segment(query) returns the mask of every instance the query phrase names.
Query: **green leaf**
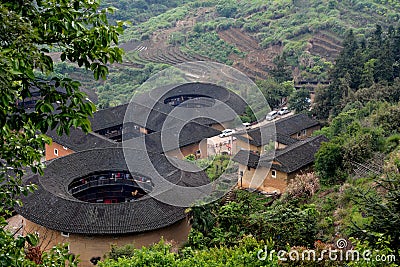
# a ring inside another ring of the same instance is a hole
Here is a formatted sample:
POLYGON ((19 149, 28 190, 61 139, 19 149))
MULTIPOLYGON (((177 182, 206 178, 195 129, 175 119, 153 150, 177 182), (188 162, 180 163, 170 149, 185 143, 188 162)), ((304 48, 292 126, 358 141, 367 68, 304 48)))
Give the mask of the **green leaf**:
POLYGON ((56 129, 56 131, 57 135, 61 136, 63 134, 63 130, 62 126, 58 126, 56 129))
POLYGON ((51 104, 47 103, 43 103, 40 107, 40 111, 44 113, 52 113, 50 112, 54 111, 54 107, 51 104))
POLYGON ((21 236, 19 236, 18 238, 17 236, 16 243, 16 247, 18 248, 20 248, 24 247, 25 243, 25 238, 21 236))
POLYGON ((27 236, 26 234, 26 239, 28 243, 32 246, 36 246, 39 242, 39 239, 37 235, 35 234, 28 234, 27 236))

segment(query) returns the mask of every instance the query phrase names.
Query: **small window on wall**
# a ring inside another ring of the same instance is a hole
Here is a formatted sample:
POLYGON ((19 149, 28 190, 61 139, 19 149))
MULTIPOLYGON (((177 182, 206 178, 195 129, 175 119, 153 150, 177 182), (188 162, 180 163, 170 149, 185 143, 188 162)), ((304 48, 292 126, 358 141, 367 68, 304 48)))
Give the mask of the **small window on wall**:
POLYGON ((305 136, 307 132, 307 130, 305 129, 303 130, 302 131, 302 135, 305 136))
POLYGON ((54 155, 58 156, 58 149, 54 149, 54 155))
POLYGON ((67 232, 61 232, 61 236, 65 237, 69 237, 69 233, 67 232))
POLYGON ((101 259, 101 257, 92 257, 90 260, 90 261, 93 265, 97 265, 97 264, 101 259))
POLYGON ((250 169, 250 166, 247 166, 248 171, 250 171, 251 167, 250 169))
POLYGON ((276 178, 276 170, 271 170, 271 174, 272 178, 276 178))
POLYGON ((243 177, 244 173, 243 171, 240 171, 240 177, 243 177))

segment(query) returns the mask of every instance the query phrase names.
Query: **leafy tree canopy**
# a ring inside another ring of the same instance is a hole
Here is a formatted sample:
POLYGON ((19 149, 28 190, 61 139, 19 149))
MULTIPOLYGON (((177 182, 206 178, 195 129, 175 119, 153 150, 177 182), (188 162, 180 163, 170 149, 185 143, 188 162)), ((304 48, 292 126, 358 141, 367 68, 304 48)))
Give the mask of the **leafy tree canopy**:
MULTIPOLYGON (((123 22, 118 22, 113 26, 108 25, 106 14, 113 11, 112 7, 98 11, 100 1, 82 0, 69 1, 65 0, 32 0, 2 1, 0 3, 0 130, 0 202, 0 214, 9 214, 21 193, 27 194, 29 190, 34 190, 33 186, 25 187, 21 185, 21 177, 26 166, 33 172, 43 172, 40 162, 45 144, 52 141, 43 134, 49 129, 57 129, 58 134, 69 133, 70 127, 80 127, 87 133, 90 129, 89 117, 96 108, 79 89, 80 83, 67 78, 60 78, 53 73, 53 60, 50 52, 58 52, 61 61, 69 61, 94 72, 95 79, 107 77, 108 69, 106 65, 122 59, 122 50, 115 46, 123 29, 123 22), (33 100, 37 101, 28 108, 27 104, 33 100)), ((3 248, 8 248, 0 254, 0 263, 11 263, 2 266, 13 266, 24 252, 23 247, 27 240, 23 238, 15 244, 7 237, 8 233, 2 228, 0 232, 0 239, 3 248)), ((6 224, 3 217, 0 224, 6 224)), ((36 242, 27 242, 34 246, 36 242)))
POLYGON ((284 82, 280 83, 276 80, 272 78, 268 78, 270 79, 262 80, 257 80, 256 83, 257 85, 260 89, 267 101, 271 108, 272 109, 278 108, 282 103, 283 99, 289 96, 293 91, 293 83, 289 82, 284 82))
POLYGON ((293 110, 297 113, 301 112, 306 111, 309 109, 311 105, 310 94, 309 90, 305 88, 304 88, 297 90, 290 96, 289 101, 289 110, 293 110))
POLYGON ((322 119, 326 119, 330 116, 339 114, 346 105, 357 100, 362 102, 366 102, 372 100, 386 100, 392 102, 398 102, 399 67, 400 57, 399 48, 400 40, 399 36, 400 28, 389 27, 385 32, 380 25, 376 25, 376 29, 370 35, 367 39, 357 37, 352 30, 349 30, 343 42, 343 48, 336 60, 335 65, 331 72, 330 77, 332 82, 330 86, 316 91, 315 104, 313 109, 316 116, 322 119))

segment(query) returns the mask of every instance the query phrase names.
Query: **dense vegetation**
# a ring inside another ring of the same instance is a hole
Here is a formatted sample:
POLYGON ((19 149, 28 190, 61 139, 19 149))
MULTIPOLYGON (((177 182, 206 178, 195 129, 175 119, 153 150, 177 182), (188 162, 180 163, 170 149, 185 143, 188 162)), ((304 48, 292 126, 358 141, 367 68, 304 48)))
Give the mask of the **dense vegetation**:
POLYGON ((48 129, 56 130, 58 134, 69 133, 71 127, 79 127, 85 132, 91 131, 89 119, 96 107, 86 100, 86 94, 79 90, 80 82, 54 72, 53 59, 48 55, 50 48, 59 51, 61 60, 72 62, 84 67, 92 73, 95 79, 105 78, 108 72, 107 64, 122 61, 122 50, 116 46, 124 25, 120 21, 114 26, 109 26, 106 15, 114 9, 99 10, 99 4, 93 1, 80 0, 74 1, 20 1, 0 1, 0 97, 0 220, 0 266, 77 266, 79 260, 69 252, 67 245, 60 245, 45 252, 39 247, 38 237, 33 234, 21 236, 7 230, 6 218, 12 215, 14 206, 21 204, 19 197, 35 190, 35 185, 22 185, 22 176, 28 172, 43 174, 44 165, 41 161, 45 145, 50 143, 51 139, 44 134, 48 129), (22 101, 29 100, 34 92, 38 94, 34 107, 29 110, 22 101))
POLYGON ((137 88, 150 77, 168 66, 164 64, 148 63, 138 68, 131 66, 119 65, 110 69, 106 80, 98 80, 94 79, 89 70, 82 69, 75 65, 63 62, 55 64, 55 71, 63 76, 70 78, 79 80, 92 101, 97 102, 97 108, 102 109, 112 106, 116 106, 128 102, 137 88))
POLYGON ((165 12, 172 8, 174 8, 183 4, 188 1, 181 0, 167 1, 147 0, 149 1, 139 0, 121 0, 117 1, 109 0, 105 0, 101 2, 103 7, 109 7, 111 6, 117 8, 118 12, 109 16, 111 21, 115 20, 119 20, 130 21, 134 25, 149 20, 149 19, 165 12))
MULTIPOLYGON (((199 266, 229 266, 233 267, 240 266, 244 267, 251 266, 260 266, 260 262, 257 257, 258 250, 264 248, 263 243, 257 241, 251 237, 247 237, 242 240, 238 246, 228 248, 224 246, 218 247, 211 247, 200 251, 189 248, 183 249, 179 255, 171 251, 171 245, 161 242, 149 248, 143 248, 142 250, 134 249, 130 249, 129 246, 113 250, 112 257, 104 262, 99 263, 99 267, 118 267, 145 266, 169 266, 174 267, 199 266), (124 257, 119 257, 123 255, 124 257)), ((275 256, 272 261, 269 261, 269 266, 278 266, 278 262, 275 256)))
POLYGON ((185 48, 188 52, 192 51, 209 58, 212 60, 230 65, 234 62, 228 58, 233 54, 236 54, 243 57, 243 53, 238 50, 235 46, 227 43, 219 38, 218 34, 215 32, 196 32, 188 36, 188 41, 186 44, 189 48, 185 48))
POLYGON ((380 26, 377 26, 375 32, 366 40, 362 42, 356 40, 350 31, 344 43, 344 49, 339 57, 331 75, 333 80, 332 85, 317 94, 316 108, 312 111, 318 113, 323 104, 332 103, 327 108, 331 108, 330 113, 332 121, 328 127, 323 128, 320 132, 330 138, 329 142, 323 144, 316 156, 315 167, 320 177, 321 183, 331 188, 337 186, 344 188, 344 193, 349 190, 347 206, 352 209, 353 216, 359 213, 353 220, 354 225, 346 230, 350 235, 369 240, 371 246, 375 246, 378 237, 384 236, 392 250, 399 254, 398 246, 400 239, 397 227, 391 224, 399 222, 399 212, 398 208, 399 194, 398 188, 400 178, 398 169, 399 143, 399 122, 398 111, 400 107, 398 102, 399 82, 397 66, 398 33, 393 28, 389 28, 388 32, 383 32, 380 26), (385 57, 387 52, 392 56, 390 60, 385 57))
POLYGON ((330 116, 335 116, 347 105, 355 107, 354 105, 361 105, 371 100, 383 100, 394 103, 399 100, 399 81, 400 69, 399 65, 400 61, 400 28, 389 27, 385 32, 380 25, 377 25, 375 31, 366 38, 357 38, 352 29, 348 32, 343 43, 344 47, 337 59, 335 66, 332 70, 330 76, 332 82, 330 86, 326 88, 321 88, 316 95, 316 103, 314 108, 314 112, 317 117, 322 119, 326 119, 330 116))
MULTIPOLYGON (((317 32, 320 30, 327 30, 332 31, 340 35, 350 26, 356 28, 357 32, 364 33, 366 28, 371 29, 374 24, 370 22, 380 21, 386 24, 399 20, 399 15, 397 11, 400 9, 400 5, 394 1, 369 1, 365 0, 353 1, 342 1, 338 3, 326 0, 322 1, 304 1, 298 0, 272 1, 274 0, 264 1, 256 0, 239 2, 231 0, 223 1, 209 1, 205 3, 198 1, 191 1, 187 5, 182 5, 159 16, 153 21, 159 25, 153 28, 140 25, 135 25, 128 29, 128 33, 152 35, 154 29, 161 28, 170 28, 171 24, 163 26, 164 21, 175 22, 183 18, 180 16, 176 16, 176 10, 181 10, 185 7, 197 8, 206 6, 210 8, 215 14, 207 16, 196 28, 197 31, 209 31, 227 28, 232 26, 242 28, 246 31, 255 34, 263 47, 267 46, 274 43, 284 43, 289 42, 296 37, 309 33, 317 32)), ((145 25, 151 24, 147 20, 145 25)), ((171 3, 176 4, 177 0, 171 3)))

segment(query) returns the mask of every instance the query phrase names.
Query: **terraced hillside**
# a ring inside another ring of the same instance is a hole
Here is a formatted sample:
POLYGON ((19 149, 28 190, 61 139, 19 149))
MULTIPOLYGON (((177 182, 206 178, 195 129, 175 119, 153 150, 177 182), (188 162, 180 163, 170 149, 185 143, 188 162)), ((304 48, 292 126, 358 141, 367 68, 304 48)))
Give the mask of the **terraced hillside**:
MULTIPOLYGON (((127 30, 127 35, 139 40, 145 38, 149 41, 142 44, 143 48, 138 47, 139 57, 146 61, 159 63, 174 64, 189 60, 201 60, 210 59, 230 64, 255 79, 263 79, 267 77, 269 69, 274 68, 273 59, 278 55, 285 52, 291 63, 293 70, 297 67, 307 71, 307 66, 299 66, 301 58, 305 52, 327 61, 333 62, 341 49, 341 41, 347 28, 355 28, 358 33, 364 33, 379 23, 385 26, 399 21, 400 4, 392 2, 373 0, 344 1, 334 2, 326 0, 318 1, 289 0, 277 1, 272 0, 266 1, 255 0, 238 2, 232 1, 211 1, 207 2, 191 1, 156 17, 152 22, 146 21, 127 30), (170 41, 179 33, 181 39, 174 43, 170 41), (219 53, 228 49, 232 49, 231 53, 219 53), (171 19, 172 14, 177 16, 175 20, 171 19), (218 39, 211 33, 217 33, 218 39), (217 49, 210 49, 213 45, 217 49), (227 45, 232 45, 233 49, 227 45)), ((303 73, 294 71, 294 75, 303 73)), ((302 76, 294 78, 301 80, 302 76)))
POLYGON ((378 22, 384 29, 391 25, 398 28, 400 21, 400 2, 379 0, 344 0, 340 1, 322 0, 253 0, 249 1, 221 0, 202 1, 198 0, 177 0, 164 5, 162 1, 156 1, 158 6, 145 1, 136 1, 127 6, 127 1, 107 0, 106 5, 116 5, 119 9, 111 19, 123 18, 132 21, 132 26, 128 27, 121 39, 121 47, 127 51, 123 63, 112 67, 108 80, 103 83, 83 82, 88 90, 95 86, 101 102, 106 106, 128 101, 130 96, 137 87, 156 71, 171 65, 189 61, 208 60, 224 63, 239 69, 254 80, 267 78, 270 74, 270 70, 275 68, 274 60, 278 54, 283 56, 292 69, 293 78, 297 85, 327 83, 329 69, 342 48, 341 43, 347 29, 354 29, 355 34, 367 36, 375 27, 378 22), (116 96, 118 100, 111 100, 116 96))
POLYGON ((310 45, 308 51, 312 54, 325 58, 331 61, 335 61, 334 60, 340 52, 342 48, 341 43, 341 39, 338 38, 333 36, 333 35, 326 32, 321 32, 314 34, 312 38, 308 41, 310 45))
POLYGON ((172 36, 177 33, 182 34, 187 34, 187 32, 191 31, 196 23, 203 20, 205 16, 211 9, 202 7, 193 12, 191 12, 186 16, 179 20, 174 21, 173 27, 158 29, 153 32, 150 39, 142 41, 130 40, 122 44, 121 47, 124 48, 126 52, 133 52, 137 54, 136 61, 143 62, 151 62, 171 65, 191 61, 205 61, 210 59, 192 51, 188 52, 182 51, 183 50, 180 45, 172 44, 170 42, 172 36))
POLYGON ((245 32, 239 29, 235 28, 231 28, 227 30, 219 31, 218 34, 223 40, 237 47, 241 51, 245 52, 246 56, 243 58, 234 55, 230 58, 234 61, 233 66, 234 67, 245 73, 249 76, 255 79, 264 79, 268 77, 268 69, 274 68, 273 60, 276 56, 282 53, 283 47, 280 45, 272 45, 267 48, 261 48, 256 40, 251 36, 245 32))
POLYGON ((207 60, 207 58, 196 54, 189 54, 181 51, 179 47, 166 44, 158 44, 154 42, 145 42, 140 45, 133 51, 139 52, 139 57, 144 60, 157 63, 161 63, 173 65, 185 62, 192 61, 207 60))

